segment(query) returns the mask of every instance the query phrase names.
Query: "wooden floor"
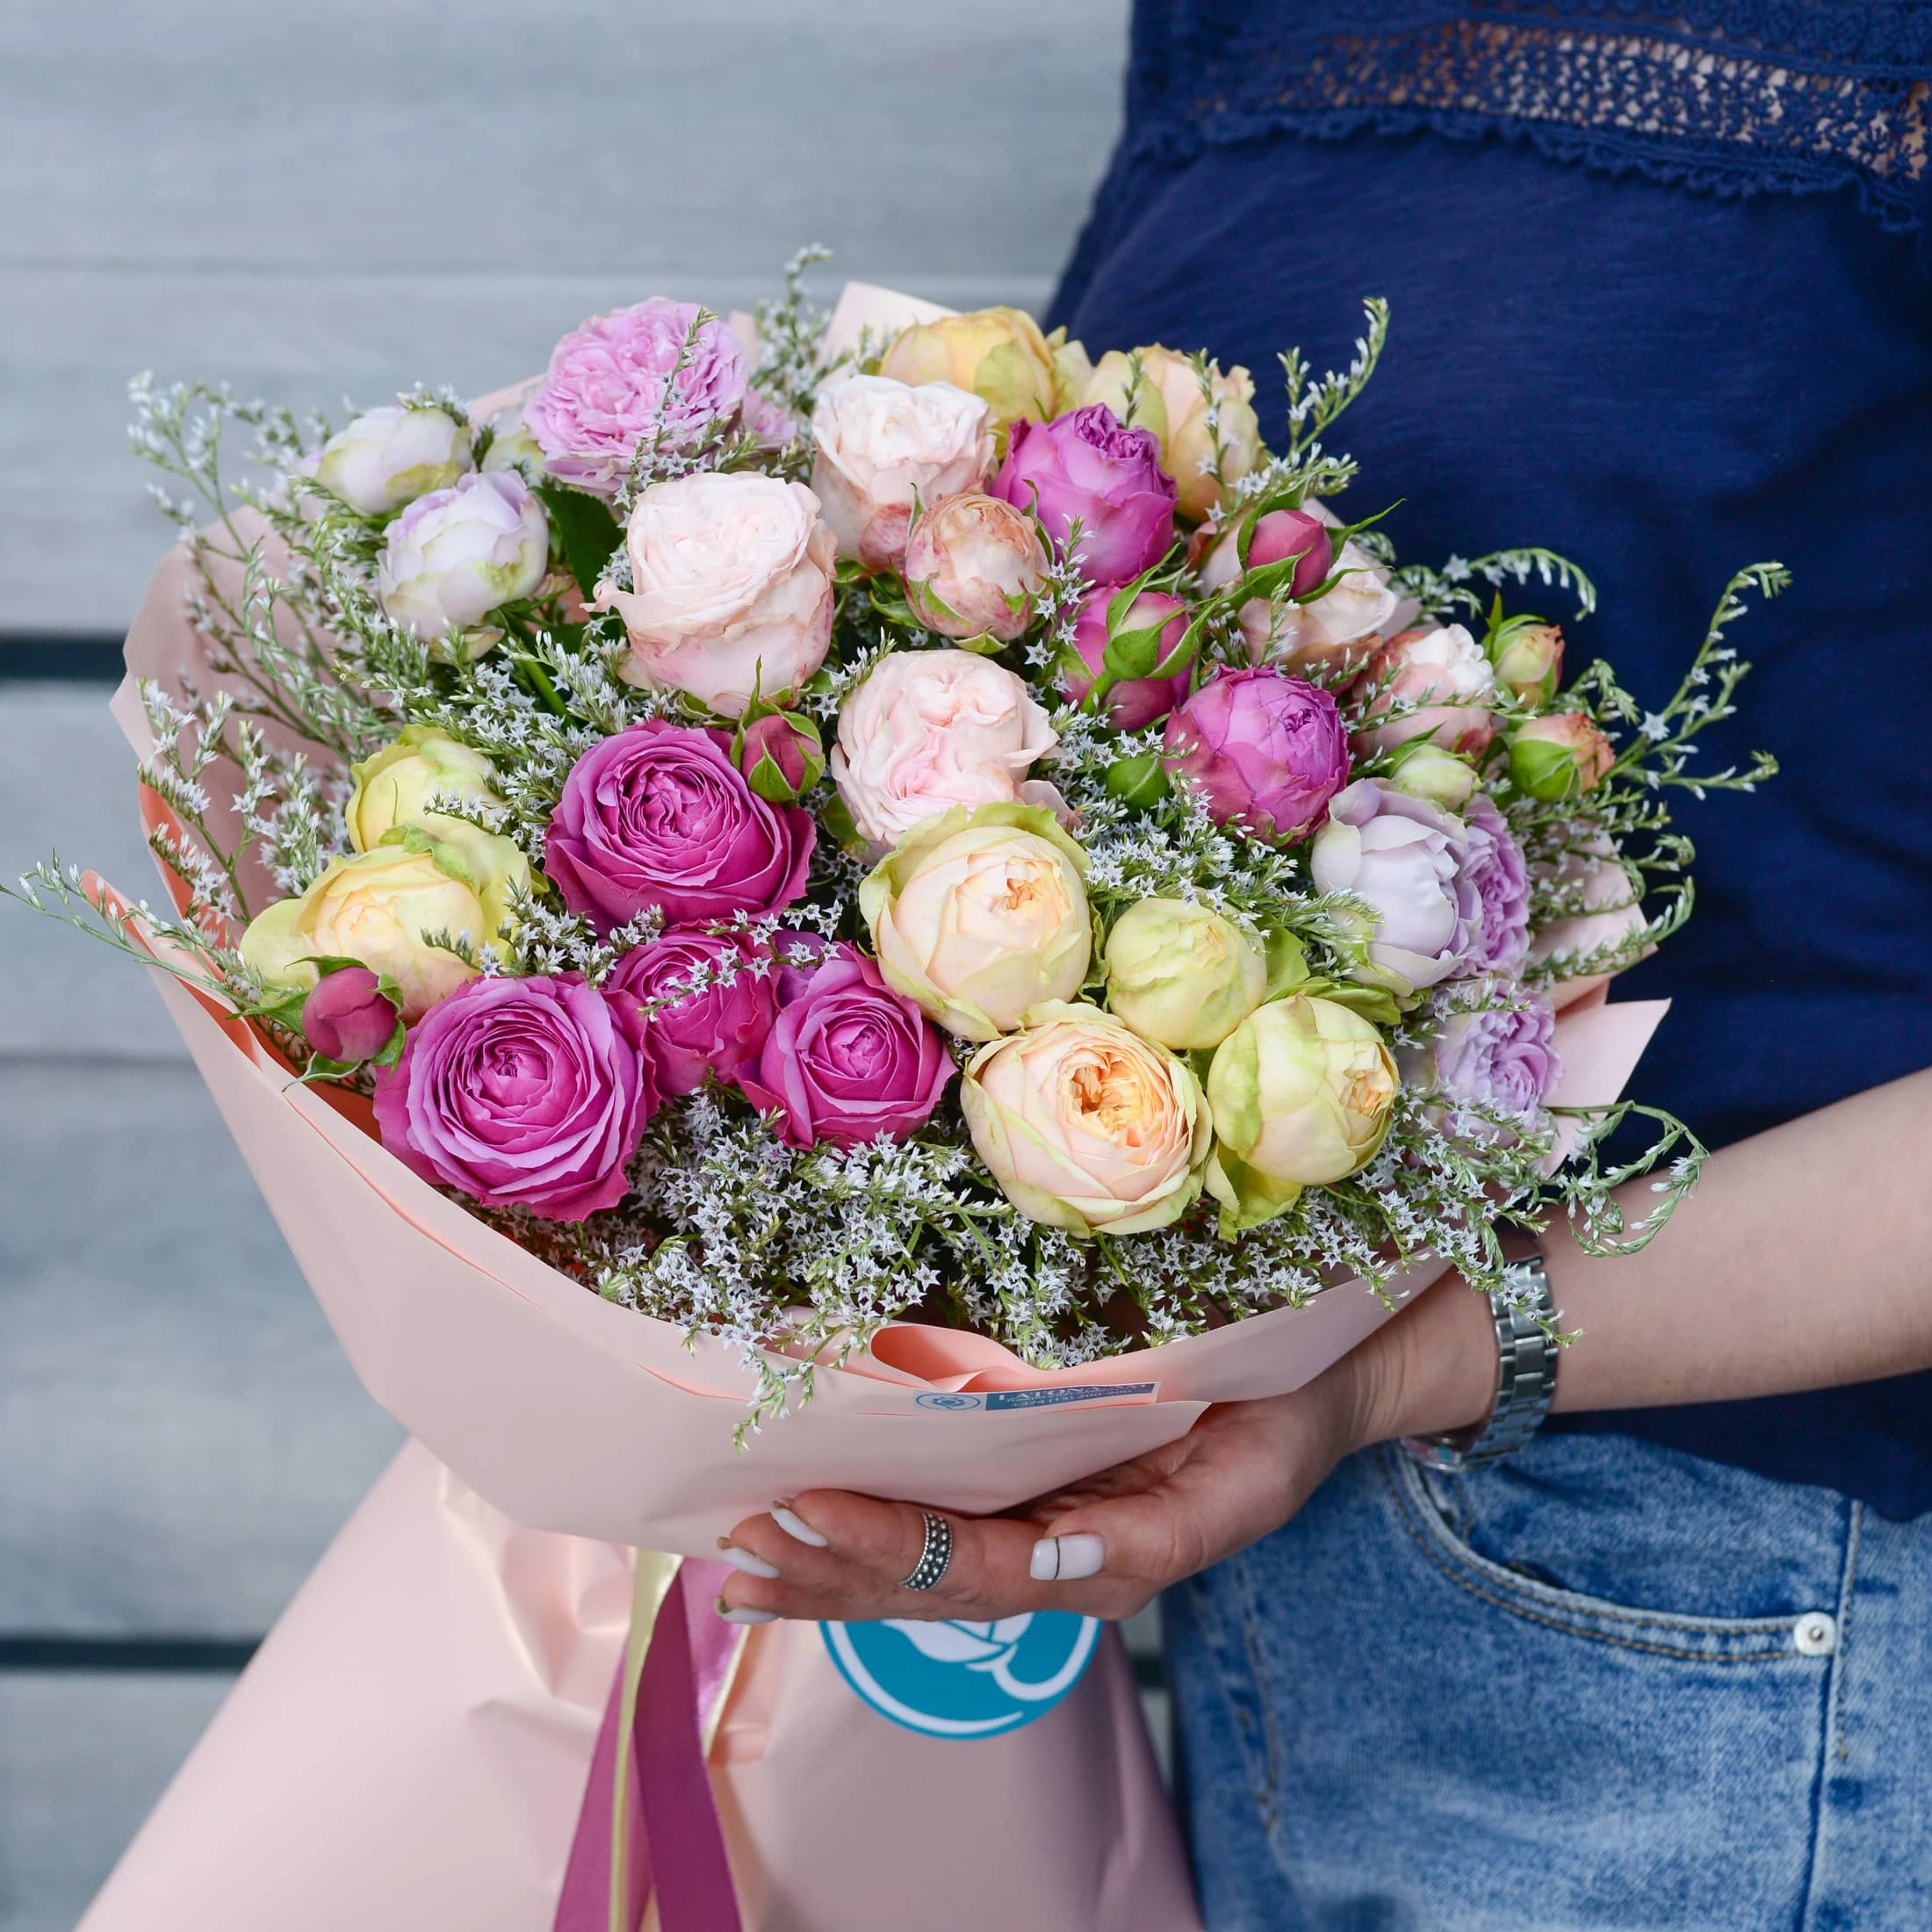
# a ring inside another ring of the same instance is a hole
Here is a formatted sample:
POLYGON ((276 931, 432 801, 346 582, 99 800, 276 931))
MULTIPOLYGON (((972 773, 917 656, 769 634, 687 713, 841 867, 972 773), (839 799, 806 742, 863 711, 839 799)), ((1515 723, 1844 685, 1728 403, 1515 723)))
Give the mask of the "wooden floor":
MULTIPOLYGON (((819 239, 839 250, 833 270, 959 303, 1044 300, 1112 139, 1124 47, 1126 0, 977 0, 970 10, 885 0, 707 0, 703 7, 583 0, 537 10, 488 0, 451 10, 402 0, 63 4, 14 0, 0 9, 0 645, 11 635, 119 631, 166 539, 123 443, 127 375, 211 376, 302 406, 365 405, 419 378, 479 390, 539 367, 552 338, 596 308, 661 292, 730 306, 761 293, 792 247, 819 239)), ((0 906, 0 1932, 65 1932, 221 1698, 227 1659, 267 1627, 398 1440, 349 1373, 145 980, 102 952, 0 906)), ((98 685, 0 683, 0 875, 53 848, 146 889, 125 756, 98 685)))

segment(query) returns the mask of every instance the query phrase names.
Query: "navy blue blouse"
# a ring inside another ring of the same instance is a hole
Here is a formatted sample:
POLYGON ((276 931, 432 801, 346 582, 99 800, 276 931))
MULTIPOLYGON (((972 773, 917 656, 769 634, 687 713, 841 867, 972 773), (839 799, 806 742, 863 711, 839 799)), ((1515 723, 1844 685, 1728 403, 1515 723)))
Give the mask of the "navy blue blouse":
MULTIPOLYGON (((1402 556, 1429 561, 1537 543, 1575 559, 1600 587, 1600 613, 1566 626, 1575 654, 1604 654, 1648 703, 1672 690, 1733 568, 1767 557, 1792 568, 1793 588, 1732 633, 1755 666, 1737 717, 1705 742, 1714 761, 1769 748, 1784 771, 1759 794, 1683 801, 1678 823, 1698 843, 1696 916, 1622 991, 1675 1001, 1637 1085, 1719 1145, 1932 1063, 1932 304, 1919 231, 1930 196, 1923 76, 1932 74, 1932 7, 1835 4, 1732 8, 1610 6, 1614 36, 1550 0, 1479 9, 1283 0, 1140 0, 1125 133, 1053 312, 1089 344, 1201 346, 1255 372, 1265 430, 1282 431, 1275 353, 1300 342, 1318 369, 1346 362, 1364 294, 1388 296, 1390 345, 1371 388, 1328 439, 1363 463, 1349 505, 1405 499, 1387 524, 1402 556)), ((1789 1397, 1575 1418, 1792 1481, 1834 1486, 1894 1517, 1932 1510, 1932 1374, 1789 1397)), ((1856 1200, 1819 1200, 1819 1215, 1856 1217, 1856 1200)))

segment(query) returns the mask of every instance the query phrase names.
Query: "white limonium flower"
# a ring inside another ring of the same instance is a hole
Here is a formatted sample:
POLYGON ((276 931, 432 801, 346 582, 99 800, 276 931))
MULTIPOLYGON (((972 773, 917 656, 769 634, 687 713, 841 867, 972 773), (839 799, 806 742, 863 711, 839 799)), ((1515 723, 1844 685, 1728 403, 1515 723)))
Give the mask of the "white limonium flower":
POLYGON ((546 573, 549 553, 549 523, 540 503, 516 473, 502 472, 463 476, 454 486, 417 499, 390 525, 378 569, 378 594, 384 609, 397 624, 424 638, 476 625, 493 609, 535 593, 546 573))
POLYGON ((379 407, 357 418, 324 444, 314 466, 315 479, 334 495, 364 515, 388 515, 429 493, 448 487, 474 468, 468 433, 452 416, 439 407, 396 404, 379 407))

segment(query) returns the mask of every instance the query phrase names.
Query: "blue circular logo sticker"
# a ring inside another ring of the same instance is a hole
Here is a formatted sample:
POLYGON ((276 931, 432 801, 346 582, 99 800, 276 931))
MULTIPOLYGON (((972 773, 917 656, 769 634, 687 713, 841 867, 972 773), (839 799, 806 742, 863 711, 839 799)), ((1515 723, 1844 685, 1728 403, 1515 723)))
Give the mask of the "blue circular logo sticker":
POLYGON ((986 1737, 1017 1729, 1041 1717, 1067 1695, 1086 1670, 1099 1633, 1099 1619, 1065 1612, 1036 1612, 988 1622, 904 1620, 820 1624, 825 1641, 840 1672, 861 1698, 885 1718, 915 1731, 947 1738, 986 1737))

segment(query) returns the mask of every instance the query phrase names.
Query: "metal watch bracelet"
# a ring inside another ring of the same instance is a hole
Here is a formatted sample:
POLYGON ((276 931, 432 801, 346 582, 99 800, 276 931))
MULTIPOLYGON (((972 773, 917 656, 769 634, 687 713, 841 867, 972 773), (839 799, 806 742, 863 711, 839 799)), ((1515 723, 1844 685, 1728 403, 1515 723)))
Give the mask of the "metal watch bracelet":
POLYGON ((1489 1416, 1479 1424, 1446 1433, 1402 1438, 1402 1446, 1426 1466, 1449 1473, 1466 1473, 1491 1466, 1519 1450, 1533 1436, 1547 1415, 1555 1390, 1558 1348, 1546 1329, 1554 1311, 1543 1254, 1534 1238, 1513 1232, 1502 1237, 1505 1258, 1502 1284, 1489 1297, 1499 1357, 1496 1395, 1489 1416))

